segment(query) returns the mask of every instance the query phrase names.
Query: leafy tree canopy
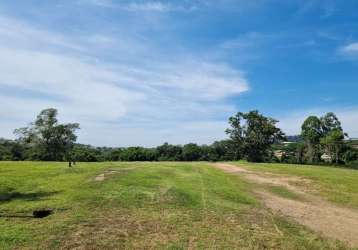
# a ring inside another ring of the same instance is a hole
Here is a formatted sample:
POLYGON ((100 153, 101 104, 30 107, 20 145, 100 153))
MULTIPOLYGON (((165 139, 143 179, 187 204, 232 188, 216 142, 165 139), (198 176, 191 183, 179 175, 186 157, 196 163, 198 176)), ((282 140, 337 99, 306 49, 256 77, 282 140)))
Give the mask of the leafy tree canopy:
POLYGON ((239 112, 234 116, 229 118, 229 123, 232 127, 226 130, 226 131, 230 136, 238 150, 243 153, 246 157, 248 161, 256 162, 260 162, 264 161, 269 154, 269 150, 272 144, 276 142, 284 139, 284 133, 278 128, 276 126, 277 121, 272 118, 263 116, 257 110, 246 113, 239 112))
POLYGON ((57 117, 58 113, 56 109, 50 108, 41 111, 34 122, 27 127, 17 129, 13 132, 17 135, 19 141, 23 142, 32 146, 36 149, 37 153, 41 156, 41 160, 60 161, 65 158, 63 157, 70 158, 70 152, 77 137, 74 132, 79 128, 79 124, 77 123, 59 124, 57 117))

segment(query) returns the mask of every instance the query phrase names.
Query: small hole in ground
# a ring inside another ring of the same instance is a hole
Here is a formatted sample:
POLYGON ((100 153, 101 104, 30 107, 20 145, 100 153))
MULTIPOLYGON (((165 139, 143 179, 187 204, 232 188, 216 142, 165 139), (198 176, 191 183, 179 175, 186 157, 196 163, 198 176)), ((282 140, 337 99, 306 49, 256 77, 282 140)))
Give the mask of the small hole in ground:
POLYGON ((37 210, 33 211, 33 217, 36 218, 44 218, 52 214, 53 212, 53 210, 51 209, 40 209, 42 210, 37 210))

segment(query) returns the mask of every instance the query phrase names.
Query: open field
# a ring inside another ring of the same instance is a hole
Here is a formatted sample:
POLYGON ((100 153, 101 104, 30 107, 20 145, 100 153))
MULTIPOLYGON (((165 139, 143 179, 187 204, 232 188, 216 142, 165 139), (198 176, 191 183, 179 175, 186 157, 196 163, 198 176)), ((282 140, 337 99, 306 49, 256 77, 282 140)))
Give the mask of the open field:
POLYGON ((255 164, 244 162, 236 162, 235 164, 238 166, 244 167, 250 170, 260 172, 268 172, 281 175, 302 177, 309 181, 309 192, 322 196, 328 200, 338 204, 349 206, 358 209, 358 171, 349 169, 320 166, 285 164, 268 164, 270 163, 255 164))
MULTIPOLYGON (((332 209, 337 206, 354 217, 358 206, 357 189, 358 171, 318 167, 295 167, 282 165, 237 163, 226 164, 192 163, 109 163, 80 163, 69 169, 65 163, 29 162, 0 162, 0 249, 349 249, 355 246, 355 241, 343 237, 341 241, 336 240, 324 231, 317 230, 306 223, 300 224, 296 217, 276 210, 275 204, 299 205, 309 203, 312 198, 312 210, 316 201, 321 201, 332 209), (29 216, 34 209, 53 208, 55 213, 43 219, 36 219, 29 216), (268 197, 282 202, 272 204, 268 197)), ((356 229, 348 228, 348 233, 356 229)))

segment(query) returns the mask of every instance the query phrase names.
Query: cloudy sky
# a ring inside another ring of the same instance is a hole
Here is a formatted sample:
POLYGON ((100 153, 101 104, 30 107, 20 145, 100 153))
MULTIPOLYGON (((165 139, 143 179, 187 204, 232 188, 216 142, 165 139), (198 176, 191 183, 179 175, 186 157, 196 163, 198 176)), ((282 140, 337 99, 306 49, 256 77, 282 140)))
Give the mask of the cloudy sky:
POLYGON ((167 142, 181 144, 189 142, 209 143, 226 137, 224 131, 227 126, 227 118, 238 111, 258 110, 281 121, 279 125, 287 134, 297 134, 304 118, 311 114, 322 115, 328 111, 336 111, 350 137, 358 137, 358 1, 354 0, 181 0, 53 0, 1 0, 0 5, 0 137, 13 138, 13 129, 27 125, 44 108, 53 107, 59 110, 61 122, 80 122, 79 142, 102 146, 127 146, 134 145, 151 146, 167 142))

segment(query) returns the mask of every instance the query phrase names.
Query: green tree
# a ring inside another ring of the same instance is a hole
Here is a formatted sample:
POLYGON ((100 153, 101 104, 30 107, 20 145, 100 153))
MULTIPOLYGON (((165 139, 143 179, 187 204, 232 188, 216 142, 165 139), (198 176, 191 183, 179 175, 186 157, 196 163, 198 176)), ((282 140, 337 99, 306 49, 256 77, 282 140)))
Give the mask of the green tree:
POLYGON ((305 142, 308 150, 308 159, 310 163, 316 162, 319 161, 319 147, 320 141, 324 134, 322 128, 322 121, 316 116, 309 116, 304 122, 302 125, 301 130, 301 135, 305 142))
POLYGON ((5 140, 7 139, 0 138, 0 160, 14 160, 13 154, 12 150, 13 151, 14 142, 10 140, 5 140))
POLYGON ((354 148, 350 145, 346 145, 346 149, 344 151, 343 157, 342 157, 346 164, 348 164, 352 162, 354 162, 358 163, 358 149, 354 148))
POLYGON ((122 149, 120 153, 120 157, 119 159, 123 161, 156 161, 157 159, 157 153, 156 149, 152 149, 140 147, 131 147, 123 149, 122 149))
POLYGON ((162 145, 157 147, 156 149, 158 156, 158 160, 161 161, 178 161, 182 160, 182 147, 177 145, 173 145, 166 143, 165 143, 162 145))
POLYGON ((304 152, 305 148, 303 143, 298 143, 296 146, 295 154, 296 162, 296 163, 303 164, 304 162, 304 152))
POLYGON ((56 109, 51 108, 43 110, 37 117, 36 120, 27 127, 16 129, 14 133, 18 136, 18 140, 33 147, 39 156, 41 160, 55 161, 70 160, 70 154, 77 137, 74 132, 79 128, 79 124, 77 123, 59 124, 57 118, 58 113, 56 109))
POLYGON ((226 140, 216 141, 210 146, 217 157, 215 160, 220 161, 218 160, 225 161, 240 160, 242 155, 240 149, 240 147, 237 147, 233 140, 227 139, 226 140))
POLYGON ((226 133, 230 135, 230 137, 233 142, 239 153, 245 155, 248 161, 255 162, 261 162, 267 160, 270 154, 269 151, 271 145, 280 140, 284 140, 284 134, 280 129, 276 127, 277 121, 272 118, 263 116, 257 110, 246 113, 239 112, 234 116, 229 118, 229 123, 231 128, 227 129, 226 133))
POLYGON ((320 118, 321 122, 322 130, 322 132, 324 136, 328 134, 333 130, 336 130, 343 131, 341 124, 341 123, 336 115, 332 112, 328 112, 326 115, 320 118))
POLYGON ((184 161, 196 161, 200 159, 202 155, 202 152, 201 147, 194 143, 190 143, 183 146, 182 155, 184 161))
POLYGON ((326 153, 328 153, 332 158, 332 159, 335 163, 339 163, 339 162, 341 158, 342 151, 344 144, 344 137, 348 135, 343 132, 343 127, 342 129, 341 123, 338 118, 333 112, 328 112, 325 116, 321 117, 322 129, 324 138, 323 136, 320 141, 321 143, 325 149, 326 153))
POLYGON ((325 148, 327 153, 332 157, 332 161, 336 162, 334 163, 339 163, 341 151, 344 145, 344 135, 343 131, 337 128, 334 129, 330 131, 329 131, 327 135, 321 139, 321 143, 325 148))
POLYGON ((102 160, 102 158, 101 151, 100 151, 96 148, 89 145, 75 144, 71 152, 72 154, 73 160, 81 162, 97 162, 102 160))

